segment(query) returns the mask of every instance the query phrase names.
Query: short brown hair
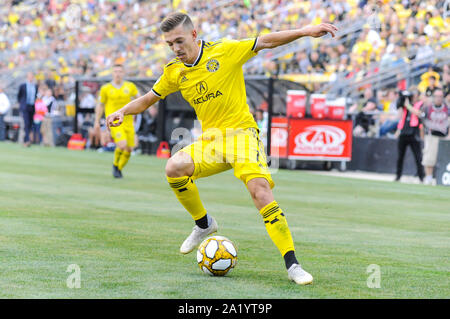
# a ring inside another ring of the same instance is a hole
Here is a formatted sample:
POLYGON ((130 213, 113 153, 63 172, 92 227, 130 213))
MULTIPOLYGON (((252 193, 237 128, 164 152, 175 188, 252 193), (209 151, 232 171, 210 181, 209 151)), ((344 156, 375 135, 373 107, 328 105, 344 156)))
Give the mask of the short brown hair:
POLYGON ((172 30, 180 25, 182 25, 187 28, 194 28, 192 21, 188 15, 180 12, 176 12, 170 14, 161 22, 160 29, 163 32, 168 32, 172 30))

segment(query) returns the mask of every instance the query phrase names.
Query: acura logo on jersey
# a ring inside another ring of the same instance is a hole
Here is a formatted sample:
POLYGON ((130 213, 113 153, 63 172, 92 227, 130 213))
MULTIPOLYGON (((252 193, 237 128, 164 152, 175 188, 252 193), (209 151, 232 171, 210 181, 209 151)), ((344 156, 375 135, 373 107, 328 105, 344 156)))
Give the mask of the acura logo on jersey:
POLYGON ((208 90, 208 87, 206 82, 205 81, 201 81, 197 83, 196 86, 197 93, 201 95, 205 94, 208 90))
POLYGON ((193 99, 193 103, 196 104, 201 104, 201 103, 209 101, 211 99, 213 99, 223 95, 218 89, 216 92, 217 93, 209 93, 205 95, 198 98, 193 99))
POLYGON ((209 72, 215 72, 219 69, 220 65, 218 61, 216 59, 212 59, 207 62, 206 67, 209 72))

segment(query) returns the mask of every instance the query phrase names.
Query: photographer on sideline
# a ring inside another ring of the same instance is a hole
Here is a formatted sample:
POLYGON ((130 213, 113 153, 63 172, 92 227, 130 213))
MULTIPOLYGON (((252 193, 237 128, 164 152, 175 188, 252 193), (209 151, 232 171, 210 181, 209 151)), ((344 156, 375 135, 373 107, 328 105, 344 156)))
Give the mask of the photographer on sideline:
POLYGON ((415 159, 417 170, 417 174, 421 182, 423 182, 424 176, 424 170, 421 163, 422 159, 422 153, 420 141, 420 129, 421 125, 419 119, 421 112, 420 110, 423 104, 423 100, 421 98, 420 93, 416 88, 411 88, 410 91, 401 91, 397 103, 397 109, 402 109, 402 114, 397 127, 396 135, 399 135, 398 144, 398 152, 396 176, 395 181, 399 181, 402 175, 404 159, 407 147, 410 146, 415 159))

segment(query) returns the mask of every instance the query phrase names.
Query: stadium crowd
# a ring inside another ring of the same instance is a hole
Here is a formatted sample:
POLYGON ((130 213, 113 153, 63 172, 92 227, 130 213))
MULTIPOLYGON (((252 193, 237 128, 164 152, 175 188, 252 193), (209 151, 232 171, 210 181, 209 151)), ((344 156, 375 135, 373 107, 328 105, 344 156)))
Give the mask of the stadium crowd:
MULTIPOLYGON (((380 68, 388 68, 406 63, 448 48, 450 17, 445 18, 448 4, 444 1, 434 0, 419 1, 415 0, 372 1, 364 0, 323 0, 301 1, 269 0, 225 0, 211 1, 183 0, 149 1, 127 0, 8 0, 0 6, 0 82, 4 88, 23 81, 27 72, 33 71, 43 95, 49 87, 55 98, 61 100, 74 99, 70 91, 77 76, 94 77, 109 77, 113 63, 123 63, 126 67, 128 77, 158 77, 170 53, 161 36, 158 26, 163 17, 175 8, 191 13, 198 28, 200 38, 211 41, 222 37, 247 38, 272 31, 301 27, 305 25, 328 22, 345 27, 357 21, 365 21, 361 28, 331 45, 316 40, 305 49, 273 59, 270 52, 264 53, 264 63, 251 65, 245 70, 249 74, 318 74, 332 80, 338 74, 348 79, 361 79, 380 68), (378 68, 372 69, 373 63, 378 63, 378 68)), ((360 87, 361 97, 348 110, 354 113, 364 109, 369 98, 376 102, 372 110, 391 111, 399 90, 406 89, 406 81, 399 81, 397 85, 370 92, 370 87, 360 87)), ((429 68, 417 81, 418 89, 424 93, 433 85, 447 87, 446 95, 448 100, 448 68, 429 68)), ((388 115, 382 118, 383 127, 378 133, 387 134, 395 125, 395 119, 388 115)), ((303 83, 313 91, 320 89, 323 82, 303 83)))
MULTIPOLYGON (((276 69, 282 73, 301 73, 314 72, 323 73, 346 72, 349 77, 361 77, 371 61, 382 61, 384 65, 406 62, 418 54, 425 55, 444 46, 441 42, 447 39, 449 32, 449 19, 444 20, 444 1, 434 0, 421 1, 409 0, 385 1, 385 5, 380 5, 381 1, 347 0, 286 1, 282 0, 185 1, 181 0, 178 7, 191 13, 199 30, 200 37, 206 40, 214 40, 222 37, 245 38, 263 34, 275 29, 281 30, 326 22, 337 24, 364 19, 368 21, 357 38, 352 37, 336 46, 318 45, 305 52, 290 54, 276 61, 276 69), (421 53, 416 52, 421 47, 421 53)), ((28 1, 8 0, 1 6, 0 25, 0 47, 3 57, 0 61, 0 71, 13 71, 38 61, 38 79, 42 79, 47 71, 56 70, 52 77, 65 82, 76 75, 99 76, 108 75, 113 62, 121 61, 126 65, 129 76, 156 76, 160 74, 169 52, 160 35, 158 24, 165 15, 173 9, 168 1, 106 0, 84 0, 70 1, 66 0, 28 1)), ((257 73, 270 72, 272 68, 269 64, 249 72, 257 73)))

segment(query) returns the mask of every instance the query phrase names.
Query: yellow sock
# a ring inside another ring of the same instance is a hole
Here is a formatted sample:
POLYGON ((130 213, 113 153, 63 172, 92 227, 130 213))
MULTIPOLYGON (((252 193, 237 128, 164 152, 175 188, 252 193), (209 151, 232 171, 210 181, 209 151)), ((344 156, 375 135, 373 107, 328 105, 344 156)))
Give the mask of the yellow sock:
POLYGON ((114 157, 113 164, 114 166, 118 166, 119 165, 119 161, 122 153, 122 150, 118 147, 116 146, 114 153, 114 157))
POLYGON ((260 213, 263 217, 267 232, 274 243, 279 250, 283 257, 288 251, 294 251, 294 245, 290 231, 285 217, 282 211, 275 200, 261 209, 260 213))
POLYGON ((198 189, 193 181, 191 177, 186 176, 173 178, 166 176, 170 186, 174 192, 176 196, 179 201, 191 215, 194 220, 198 220, 206 215, 206 211, 200 199, 198 189))
POLYGON ((119 170, 122 170, 123 168, 127 163, 131 155, 131 153, 127 151, 123 150, 119 160, 118 166, 117 164, 119 170))

